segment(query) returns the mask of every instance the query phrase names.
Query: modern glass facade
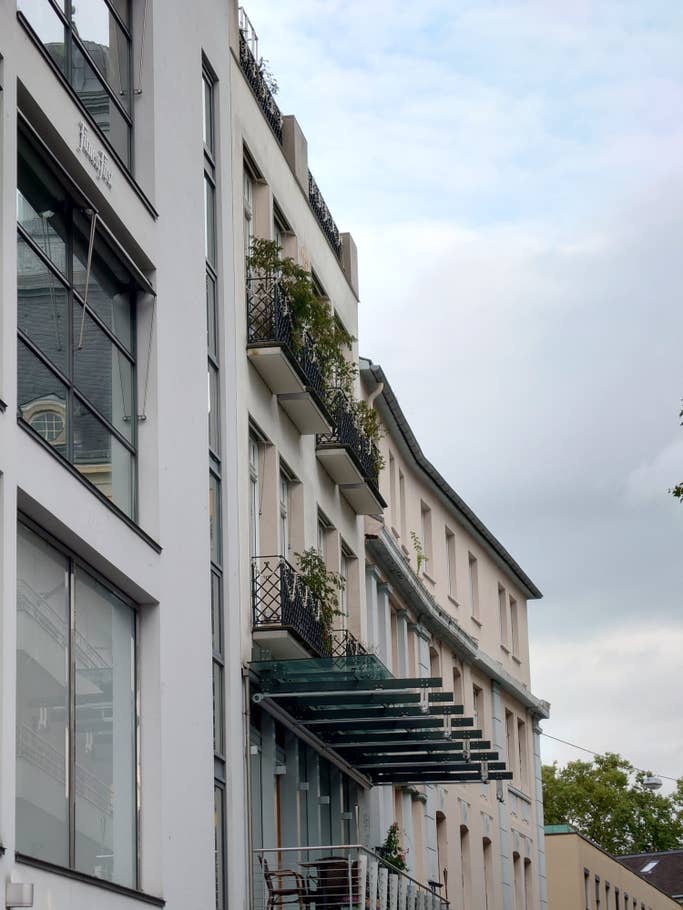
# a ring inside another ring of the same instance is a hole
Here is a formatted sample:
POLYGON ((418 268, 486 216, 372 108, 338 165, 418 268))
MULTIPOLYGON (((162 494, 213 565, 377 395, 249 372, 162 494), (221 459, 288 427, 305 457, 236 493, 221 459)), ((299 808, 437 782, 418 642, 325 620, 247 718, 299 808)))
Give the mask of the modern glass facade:
POLYGON ((85 212, 50 162, 21 130, 19 136, 17 205, 18 365, 18 408, 23 421, 131 519, 136 516, 136 382, 134 288, 132 276, 106 240, 93 215, 85 212))
POLYGON ((17 852, 133 888, 137 883, 136 712, 136 614, 131 605, 92 574, 79 560, 24 525, 19 523, 17 573, 17 771, 16 814, 17 852))

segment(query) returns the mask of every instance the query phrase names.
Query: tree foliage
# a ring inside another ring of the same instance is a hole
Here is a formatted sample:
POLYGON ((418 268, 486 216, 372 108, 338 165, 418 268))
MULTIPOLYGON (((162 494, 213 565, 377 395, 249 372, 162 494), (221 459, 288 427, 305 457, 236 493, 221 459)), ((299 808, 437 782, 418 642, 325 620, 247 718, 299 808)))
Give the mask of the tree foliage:
POLYGON ((613 855, 670 850, 683 848, 683 777, 678 781, 676 790, 669 796, 654 792, 644 787, 645 773, 638 771, 625 759, 614 753, 595 756, 592 761, 574 761, 561 768, 555 763, 543 766, 542 771, 545 824, 569 824, 613 855))

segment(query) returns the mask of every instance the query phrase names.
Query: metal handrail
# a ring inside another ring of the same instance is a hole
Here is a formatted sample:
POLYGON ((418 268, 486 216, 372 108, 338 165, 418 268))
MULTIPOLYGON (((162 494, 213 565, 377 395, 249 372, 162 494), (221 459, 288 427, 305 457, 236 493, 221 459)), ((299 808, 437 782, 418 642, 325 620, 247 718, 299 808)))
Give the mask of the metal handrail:
POLYGON ((268 854, 294 854, 335 850, 348 853, 353 850, 364 854, 369 858, 377 862, 378 866, 386 868, 391 875, 397 875, 406 880, 422 892, 432 896, 437 899, 440 907, 444 910, 450 906, 450 902, 447 898, 443 897, 433 888, 415 878, 407 872, 394 866, 373 850, 363 844, 325 844, 313 846, 287 847, 257 847, 253 849, 252 853, 264 856, 268 854))
POLYGON ((244 29, 239 30, 239 52, 240 66, 254 94, 260 108, 280 144, 283 142, 282 114, 266 81, 262 67, 262 61, 257 60, 249 45, 250 38, 246 35, 244 29))

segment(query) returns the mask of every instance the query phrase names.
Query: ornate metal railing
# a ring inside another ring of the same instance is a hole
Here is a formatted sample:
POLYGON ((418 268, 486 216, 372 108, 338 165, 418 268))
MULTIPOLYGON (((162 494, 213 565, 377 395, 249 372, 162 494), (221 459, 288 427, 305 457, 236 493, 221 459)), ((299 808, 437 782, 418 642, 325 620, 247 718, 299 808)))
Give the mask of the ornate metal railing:
POLYGON ((288 628, 319 656, 326 656, 329 652, 329 636, 324 627, 321 617, 320 604, 301 576, 289 562, 280 556, 270 557, 258 557, 252 560, 252 604, 254 629, 265 626, 276 626, 288 628))
POLYGON ((333 426, 332 432, 328 434, 317 434, 317 446, 322 448, 344 446, 355 459, 366 480, 377 489, 378 483, 378 475, 379 453, 376 445, 363 434, 353 413, 346 395, 340 390, 335 390, 328 398, 328 410, 332 418, 333 426))
POLYGON ((341 657, 352 657, 368 653, 366 649, 348 630, 340 629, 331 631, 331 656, 336 658, 341 657))
POLYGON ((277 278, 256 276, 250 276, 247 281, 248 344, 277 344, 284 348, 290 360, 302 376, 309 390, 316 396, 319 407, 325 412, 325 382, 315 356, 315 344, 307 333, 298 337, 280 285, 277 278))
POLYGON ((261 61, 257 60, 252 51, 244 31, 240 28, 239 39, 240 66, 249 84, 264 115, 280 144, 282 144, 282 115, 266 79, 261 61))
POLYGON ((308 176, 309 188, 308 193, 311 206, 322 229, 332 246, 338 258, 341 256, 341 242, 340 233, 322 194, 313 176, 309 170, 308 176))
POLYGON ((365 649, 348 630, 327 630, 321 618, 321 610, 319 601, 306 584, 305 580, 287 560, 279 556, 257 557, 252 560, 252 608, 254 629, 266 627, 277 627, 288 628, 308 646, 319 657, 348 657, 367 653, 365 649))

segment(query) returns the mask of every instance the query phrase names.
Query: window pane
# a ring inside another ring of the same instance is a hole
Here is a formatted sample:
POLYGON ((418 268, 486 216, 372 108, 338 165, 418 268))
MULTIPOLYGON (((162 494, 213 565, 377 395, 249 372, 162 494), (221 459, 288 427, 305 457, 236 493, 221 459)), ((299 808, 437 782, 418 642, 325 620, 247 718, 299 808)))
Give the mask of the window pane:
POLYGON ((104 87, 103 82, 78 48, 72 40, 72 72, 71 85, 101 130, 125 164, 129 164, 129 125, 117 108, 104 87))
POLYGON ((87 3, 74 4, 72 18, 74 32, 82 41, 93 61, 116 95, 123 103, 126 108, 130 109, 129 75, 130 51, 128 39, 103 0, 88 0, 87 3))
POLYGON ((216 910, 223 910, 225 905, 224 900, 224 823, 223 819, 224 813, 224 798, 222 788, 215 786, 214 791, 214 797, 215 803, 214 810, 215 842, 215 862, 216 884, 216 910))
POLYGON ((204 202, 205 224, 205 257, 211 264, 215 263, 216 248, 215 237, 215 189, 209 180, 205 175, 204 186, 204 202))
POLYGON ((68 561, 34 534, 20 525, 18 531, 17 576, 17 700, 16 827, 17 851, 64 866, 69 864, 68 803, 66 792, 67 729, 68 725, 68 649, 69 613, 68 561))
POLYGON ((18 237, 17 263, 18 317, 18 328, 64 373, 69 373, 68 354, 69 349, 68 334, 67 291, 57 277, 32 250, 26 241, 18 237))
POLYGON ((208 350, 212 355, 217 356, 217 323, 216 300, 216 286, 212 277, 207 274, 206 279, 207 303, 207 338, 208 350))
POLYGON ((67 406, 67 388, 56 377, 20 340, 18 346, 18 406, 22 417, 62 455, 66 457, 68 453, 67 442, 68 415, 67 406))
POLYGON ((73 419, 73 461, 78 470, 110 500, 129 516, 133 517, 134 507, 133 487, 134 463, 131 454, 109 431, 101 421, 80 401, 75 400, 73 419))
POLYGON ((32 27, 50 55, 61 71, 66 75, 64 27, 59 17, 46 0, 18 0, 17 9, 24 14, 32 27))
POLYGON ((209 446, 215 453, 220 454, 220 424, 219 401, 219 377, 218 372, 212 364, 209 364, 209 372, 208 376, 209 382, 209 446))
POLYGON ((214 148, 213 131, 212 86, 208 79, 204 75, 203 80, 203 138, 204 144, 212 153, 214 148))
POLYGON ((83 345, 79 350, 79 345, 84 309, 79 303, 73 303, 74 383, 93 405, 123 436, 132 441, 134 424, 133 401, 133 367, 126 355, 114 345, 110 339, 86 312, 83 327, 83 345))
POLYGON ((62 188, 44 168, 38 158, 24 142, 20 142, 18 161, 17 221, 30 236, 34 243, 41 249, 63 274, 67 272, 65 242, 67 237, 66 216, 66 199, 62 188))
POLYGON ((223 669, 221 665, 214 661, 213 664, 213 717, 214 751, 218 754, 223 754, 224 750, 223 717, 224 713, 223 708, 223 669))
POLYGON ((212 631, 213 653, 222 655, 223 627, 222 583, 220 576, 212 571, 211 576, 212 625, 212 631))
POLYGON ((210 472, 209 479, 209 511, 210 533, 210 559, 219 566, 221 563, 221 514, 220 491, 220 482, 214 474, 210 472))
POLYGON ((75 815, 75 864, 79 871, 131 887, 135 885, 136 854, 135 725, 135 631, 134 612, 105 587, 77 567, 75 577, 75 602, 76 614, 75 637, 75 750, 76 772, 75 815))
MULTIPOLYGON (((87 305, 117 337, 128 350, 132 350, 132 312, 129 274, 96 233, 89 280, 87 305)), ((84 297, 90 230, 90 221, 79 215, 75 215, 75 236, 73 270, 74 286, 80 295, 84 297)))

